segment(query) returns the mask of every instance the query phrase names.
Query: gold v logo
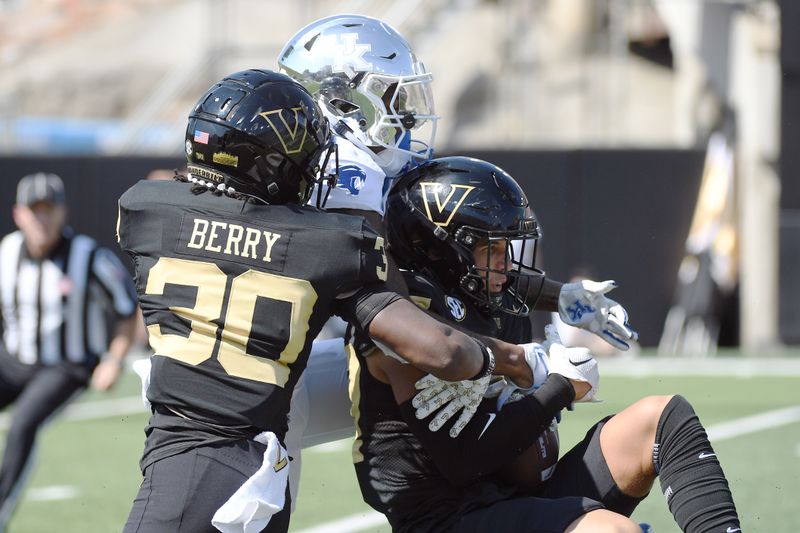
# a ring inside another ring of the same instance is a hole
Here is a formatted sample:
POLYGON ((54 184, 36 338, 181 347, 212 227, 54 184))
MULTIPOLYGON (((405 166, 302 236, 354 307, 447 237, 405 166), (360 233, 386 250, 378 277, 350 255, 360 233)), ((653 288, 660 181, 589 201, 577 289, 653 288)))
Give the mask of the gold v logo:
POLYGON ((259 113, 270 125, 280 140, 287 155, 295 154, 302 151, 307 134, 304 118, 301 121, 301 106, 287 109, 278 109, 259 113), (301 128, 302 121, 302 132, 297 131, 301 128))
POLYGON ((476 187, 467 185, 450 185, 449 190, 445 191, 446 186, 437 183, 427 182, 420 182, 420 185, 425 203, 426 214, 430 221, 441 227, 446 227, 450 222, 469 194, 476 187))
POLYGON ((278 453, 277 460, 273 468, 275 472, 278 472, 287 466, 288 460, 286 456, 281 457, 281 448, 279 445, 277 452, 278 453))

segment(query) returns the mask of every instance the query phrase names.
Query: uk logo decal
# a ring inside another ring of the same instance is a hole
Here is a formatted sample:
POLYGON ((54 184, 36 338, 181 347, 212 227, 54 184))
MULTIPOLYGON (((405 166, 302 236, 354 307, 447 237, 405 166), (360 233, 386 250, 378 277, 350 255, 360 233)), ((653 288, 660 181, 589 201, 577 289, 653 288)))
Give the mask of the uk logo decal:
POLYGON ((463 303, 459 300, 450 296, 446 296, 445 300, 452 317, 457 321, 463 321, 466 315, 466 309, 463 303))
POLYGON ((344 165, 339 168, 339 174, 336 188, 347 191, 350 195, 357 196, 366 183, 367 176, 363 169, 355 165, 344 165))

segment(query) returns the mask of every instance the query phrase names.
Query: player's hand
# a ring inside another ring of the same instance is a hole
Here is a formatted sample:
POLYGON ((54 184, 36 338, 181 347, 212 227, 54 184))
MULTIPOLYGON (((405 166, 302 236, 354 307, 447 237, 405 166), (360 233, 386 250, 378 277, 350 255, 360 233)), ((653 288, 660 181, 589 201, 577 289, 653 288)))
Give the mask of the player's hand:
POLYGON ((638 333, 629 327, 627 311, 618 303, 604 295, 618 286, 614 280, 599 282, 587 280, 582 281, 563 285, 560 291, 558 304, 559 316, 568 325, 588 330, 604 339, 608 343, 621 350, 628 350, 629 342, 638 340, 638 333))
POLYGON ((588 391, 582 393, 586 387, 576 387, 576 402, 585 402, 600 401, 595 399, 599 389, 599 383, 600 377, 597 362, 587 348, 579 347, 567 348, 561 344, 556 327, 552 325, 546 325, 545 330, 549 352, 549 374, 560 374, 572 382, 585 383, 589 385, 588 391))
POLYGON ((502 409, 505 404, 517 401, 527 395, 532 393, 542 385, 549 375, 549 364, 547 355, 544 345, 537 343, 528 343, 519 345, 524 349, 525 357, 525 361, 531 370, 532 378, 532 384, 528 387, 521 387, 510 378, 506 377, 501 387, 494 383, 487 392, 486 397, 490 397, 497 396, 497 410, 502 409), (497 388, 497 393, 493 394, 493 388, 497 388))
POLYGON ((454 382, 445 381, 429 374, 417 381, 415 385, 419 391, 413 399, 412 404, 415 409, 415 416, 419 419, 426 418, 437 409, 442 408, 434 417, 429 424, 429 429, 434 432, 439 430, 447 421, 460 412, 461 413, 449 432, 451 438, 457 437, 474 415, 488 388, 491 376, 486 376, 477 380, 466 380, 454 382))
POLYGON ((106 391, 112 388, 117 381, 120 375, 122 367, 122 362, 110 357, 103 357, 94 370, 91 377, 91 385, 95 390, 106 391))

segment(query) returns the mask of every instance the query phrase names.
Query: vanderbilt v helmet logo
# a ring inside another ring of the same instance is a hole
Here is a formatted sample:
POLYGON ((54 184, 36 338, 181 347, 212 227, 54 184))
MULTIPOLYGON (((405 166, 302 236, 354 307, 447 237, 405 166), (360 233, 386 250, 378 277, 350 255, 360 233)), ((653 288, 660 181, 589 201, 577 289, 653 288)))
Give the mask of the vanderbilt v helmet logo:
POLYGON ((278 137, 284 149, 285 154, 289 155, 296 154, 302 151, 307 135, 307 130, 305 126, 305 117, 301 115, 301 107, 285 108, 259 113, 270 125, 278 137))
POLYGON ((445 187, 441 184, 428 182, 419 182, 425 203, 426 215, 430 221, 441 227, 446 227, 450 222, 469 194, 475 187, 467 185, 450 185, 449 190, 445 191, 445 187))

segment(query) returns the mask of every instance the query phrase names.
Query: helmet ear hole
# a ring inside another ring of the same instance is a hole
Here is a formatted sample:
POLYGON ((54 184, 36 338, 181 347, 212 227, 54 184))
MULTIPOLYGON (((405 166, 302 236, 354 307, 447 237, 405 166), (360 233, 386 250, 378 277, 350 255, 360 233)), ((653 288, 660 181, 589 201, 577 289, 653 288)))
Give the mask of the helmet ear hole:
POLYGON ((345 115, 352 113, 361 109, 356 105, 351 102, 341 99, 337 98, 333 98, 328 102, 331 106, 342 114, 345 115))

